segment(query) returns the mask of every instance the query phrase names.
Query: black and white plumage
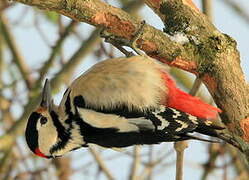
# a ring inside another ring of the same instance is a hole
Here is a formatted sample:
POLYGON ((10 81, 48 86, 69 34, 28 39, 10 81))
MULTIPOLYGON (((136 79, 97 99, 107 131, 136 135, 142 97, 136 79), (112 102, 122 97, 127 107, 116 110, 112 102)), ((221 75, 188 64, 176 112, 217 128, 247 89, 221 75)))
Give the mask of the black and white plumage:
POLYGON ((90 144, 96 144, 106 148, 125 147, 138 144, 155 144, 163 142, 178 141, 195 138, 189 133, 197 132, 212 136, 216 136, 215 130, 221 128, 214 125, 210 120, 197 117, 171 107, 167 107, 163 101, 165 95, 168 91, 164 84, 164 80, 158 70, 163 71, 164 67, 153 60, 142 57, 134 57, 130 58, 119 58, 107 60, 97 64, 73 82, 71 86, 67 89, 59 106, 53 105, 50 95, 50 87, 47 79, 43 91, 41 104, 29 117, 25 133, 28 146, 35 154, 46 158, 60 156, 68 152, 82 147, 86 147, 90 144))

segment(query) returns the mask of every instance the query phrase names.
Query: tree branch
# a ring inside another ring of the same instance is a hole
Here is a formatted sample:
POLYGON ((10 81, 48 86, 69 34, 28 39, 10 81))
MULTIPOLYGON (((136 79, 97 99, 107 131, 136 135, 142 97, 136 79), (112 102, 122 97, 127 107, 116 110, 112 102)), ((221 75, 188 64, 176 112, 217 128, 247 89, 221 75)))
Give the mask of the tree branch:
MULTIPOLYGON (((242 130, 240 124, 248 116, 249 110, 249 99, 245 98, 249 92, 248 86, 244 78, 244 76, 240 66, 239 54, 236 48, 236 43, 232 38, 225 34, 220 33, 204 15, 186 6, 179 0, 157 1, 156 5, 154 0, 147 0, 146 3, 150 5, 159 16, 165 24, 165 32, 171 35, 174 35, 178 33, 183 33, 188 37, 189 43, 185 44, 185 51, 189 52, 189 57, 196 67, 194 73, 199 76, 208 88, 216 103, 223 111, 222 116, 223 121, 236 138, 240 137, 244 137, 244 140, 249 141, 243 134, 248 134, 249 132, 243 127, 244 133, 242 130), (193 55, 191 59, 191 54, 193 55)), ((248 145, 237 139, 244 149, 248 149, 248 145)), ((167 64, 174 65, 172 62, 177 61, 176 59, 167 64)), ((248 126, 248 121, 246 121, 246 126, 248 126)))

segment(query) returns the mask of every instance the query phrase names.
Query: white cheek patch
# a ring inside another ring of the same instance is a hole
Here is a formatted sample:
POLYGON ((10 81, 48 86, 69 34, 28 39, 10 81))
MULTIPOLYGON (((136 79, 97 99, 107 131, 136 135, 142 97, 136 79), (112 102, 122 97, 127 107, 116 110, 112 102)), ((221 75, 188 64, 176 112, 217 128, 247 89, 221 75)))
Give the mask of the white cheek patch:
POLYGON ((38 144, 39 148, 43 154, 48 155, 50 155, 50 149, 55 143, 56 145, 58 134, 56 128, 50 120, 47 120, 49 121, 45 124, 41 125, 41 123, 39 122, 37 123, 38 137, 38 144))

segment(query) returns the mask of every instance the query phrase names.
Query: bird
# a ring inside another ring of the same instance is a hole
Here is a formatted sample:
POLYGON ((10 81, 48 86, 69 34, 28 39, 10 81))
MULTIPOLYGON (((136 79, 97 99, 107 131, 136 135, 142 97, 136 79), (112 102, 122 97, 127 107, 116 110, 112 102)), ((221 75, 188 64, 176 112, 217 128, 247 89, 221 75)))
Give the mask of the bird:
POLYGON ((96 64, 80 76, 74 80, 64 93, 63 97, 59 105, 55 105, 51 96, 50 80, 46 79, 41 96, 41 102, 35 110, 29 116, 25 132, 26 141, 29 148, 34 154, 44 158, 53 158, 62 156, 71 151, 94 144, 106 148, 121 148, 136 145, 145 145, 158 144, 164 142, 174 142, 192 139, 201 140, 197 137, 191 134, 195 132, 210 136, 218 137, 216 132, 224 128, 216 125, 213 122, 221 111, 220 109, 204 102, 200 99, 189 94, 179 89, 174 81, 168 73, 165 65, 151 58, 143 56, 133 56, 128 58, 124 57, 108 59, 100 62, 96 64))

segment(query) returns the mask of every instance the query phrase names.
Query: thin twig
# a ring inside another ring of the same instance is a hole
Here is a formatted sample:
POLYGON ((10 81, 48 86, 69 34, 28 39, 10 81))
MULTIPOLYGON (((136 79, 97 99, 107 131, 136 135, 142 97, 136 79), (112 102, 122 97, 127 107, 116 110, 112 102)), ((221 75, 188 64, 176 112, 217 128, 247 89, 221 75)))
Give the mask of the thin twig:
MULTIPOLYGON (((178 142, 175 142, 174 147, 176 151, 177 155, 176 168, 176 180, 182 180, 183 176, 183 165, 184 151, 188 146, 188 142, 186 141, 182 141, 178 142)), ((195 80, 194 84, 189 94, 193 95, 194 97, 198 91, 201 85, 201 80, 197 77, 195 80)))
MULTIPOLYGON (((183 163, 184 155, 184 151, 188 146, 188 142, 186 141, 181 141, 179 142, 175 142, 174 147, 176 151, 177 155, 176 168, 176 180, 182 180, 183 176, 183 163)), ((200 78, 197 77, 194 82, 192 89, 190 90, 189 94, 195 96, 197 93, 202 83, 200 78)))
POLYGON ((47 36, 46 32, 43 32, 42 28, 41 27, 40 28, 41 24, 39 21, 39 14, 36 10, 34 16, 34 20, 33 24, 38 33, 45 44, 49 47, 51 46, 51 44, 50 40, 47 36))
MULTIPOLYGON (((3 39, 1 35, 0 38, 0 91, 3 87, 3 83, 2 81, 3 79, 2 80, 3 74, 3 68, 4 64, 3 57, 3 39)), ((1 34, 1 29, 0 32, 1 34)))
POLYGON ((7 167, 11 165, 8 164, 12 161, 10 159, 12 158, 11 153, 12 155, 12 147, 7 148, 4 152, 3 155, 3 157, 1 158, 0 169, 0 179, 4 179, 4 174, 6 177, 8 173, 9 175, 10 169, 7 167))
POLYGON ((71 165, 71 159, 68 157, 63 157, 61 158, 57 158, 52 161, 55 166, 57 171, 57 175, 58 179, 62 180, 66 180, 70 179, 70 175, 72 174, 71 165))
MULTIPOLYGON (((156 159, 153 160, 145 163, 146 162, 141 161, 141 165, 142 164, 145 166, 141 173, 140 174, 141 179, 145 179, 149 180, 151 174, 155 171, 154 169, 157 165, 157 167, 161 167, 161 169, 163 169, 167 166, 171 166, 171 165, 175 164, 175 161, 169 162, 167 160, 167 163, 165 162, 166 158, 172 156, 173 150, 173 149, 168 152, 166 152, 166 154, 164 149, 162 150, 163 154, 162 154, 159 152, 155 153, 157 154, 156 159), (161 154, 160 156, 158 155, 161 154)), ((157 169, 157 172, 162 170, 157 169)), ((155 174, 157 174, 156 172, 155 174)))
POLYGON ((109 170, 106 166, 103 159, 101 157, 99 153, 95 151, 92 147, 89 147, 89 150, 98 164, 100 168, 109 180, 113 180, 115 179, 109 170))
POLYGON ((202 83, 201 79, 197 77, 194 82, 193 86, 189 93, 190 95, 195 96, 197 93, 199 89, 202 84, 202 83))
POLYGON ((19 50, 17 46, 14 38, 11 32, 10 33, 10 28, 8 27, 8 23, 6 18, 5 18, 3 14, 0 14, 0 23, 3 35, 7 44, 9 47, 12 53, 13 57, 13 59, 19 70, 25 82, 28 89, 30 89, 32 85, 33 80, 32 79, 30 75, 30 70, 24 59, 19 50))
POLYGON ((184 151, 188 146, 188 145, 187 141, 180 141, 182 142, 178 142, 174 143, 174 147, 176 151, 177 156, 176 163, 176 180, 182 180, 183 178, 183 163, 184 155, 184 151))
POLYGON ((247 10, 245 9, 243 9, 242 4, 241 2, 241 4, 235 1, 229 0, 223 0, 226 4, 230 6, 232 10, 233 10, 246 21, 247 25, 249 25, 249 14, 247 10))
POLYGON ((226 145, 227 150, 229 153, 233 161, 233 165, 236 172, 238 176, 237 179, 240 180, 244 180, 248 179, 249 175, 249 167, 242 154, 240 153, 242 152, 239 152, 233 147, 229 145, 226 145))
POLYGON ((202 175, 201 180, 206 180, 208 176, 215 168, 215 163, 217 159, 220 154, 221 150, 222 147, 218 144, 210 144, 209 147, 209 158, 205 164, 203 166, 203 170, 204 170, 202 175))
POLYGON ((138 168, 139 170, 140 160, 140 154, 141 148, 140 146, 136 146, 134 147, 133 156, 133 160, 131 170, 129 179, 132 180, 136 180, 138 179, 137 174, 138 168))
POLYGON ((71 21, 71 23, 66 27, 64 32, 62 33, 60 37, 57 41, 55 46, 52 48, 53 50, 50 55, 48 59, 40 70, 40 76, 37 82, 36 83, 35 87, 37 87, 37 84, 41 82, 51 66, 52 66, 55 60, 55 58, 59 51, 63 43, 70 33, 77 23, 75 21, 71 21))
POLYGON ((207 14, 207 16, 212 22, 213 16, 213 10, 212 6, 213 4, 213 0, 202 0, 202 6, 203 12, 206 16, 207 14))
MULTIPOLYGON (((149 148, 149 162, 148 163, 154 162, 153 161, 153 146, 152 144, 149 148)), ((151 168, 150 173, 148 175, 147 180, 152 180, 153 176, 153 168, 151 168)))
POLYGON ((54 77, 51 81, 52 89, 54 86, 54 92, 56 92, 59 88, 58 84, 61 82, 66 83, 70 80, 71 75, 73 74, 74 70, 84 59, 83 57, 84 57, 92 51, 93 47, 97 46, 95 45, 101 42, 100 38, 99 37, 99 29, 97 29, 93 31, 91 35, 87 40, 83 42, 76 52, 68 61, 57 74, 56 73, 54 77))

